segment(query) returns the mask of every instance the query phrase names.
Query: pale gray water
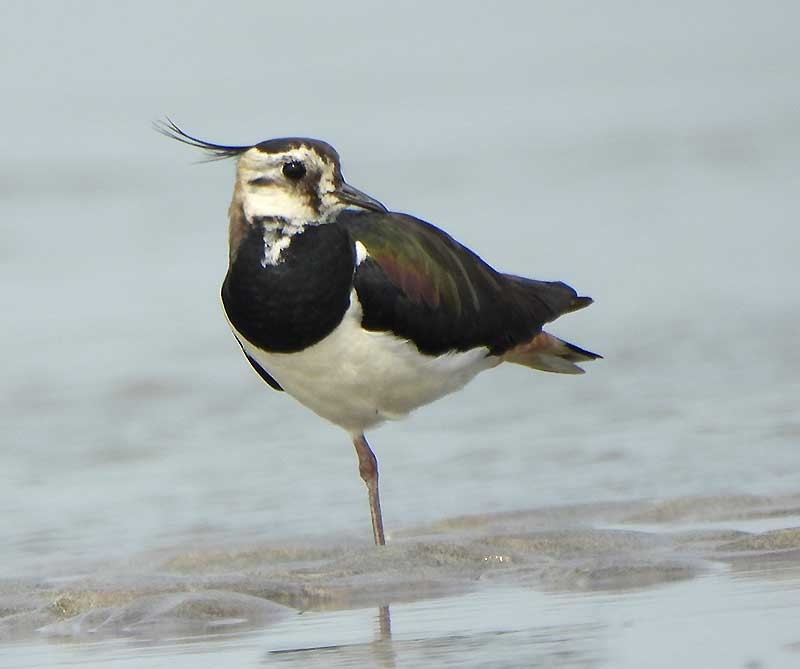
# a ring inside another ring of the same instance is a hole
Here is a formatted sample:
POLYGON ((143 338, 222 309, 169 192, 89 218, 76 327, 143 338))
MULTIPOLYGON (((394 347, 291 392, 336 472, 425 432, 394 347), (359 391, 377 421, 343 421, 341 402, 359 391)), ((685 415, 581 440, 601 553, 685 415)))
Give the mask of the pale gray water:
POLYGON ((0 666, 164 666, 164 662, 194 666, 428 664, 582 666, 795 666, 800 652, 798 574, 800 400, 800 270, 800 54, 797 4, 680 3, 648 8, 636 3, 471 5, 273 5, 258 3, 187 5, 6 2, 2 21, 3 133, 0 142, 0 304, 3 308, 0 479, 3 525, 0 569, 0 666), (239 144, 290 133, 323 137, 339 148, 348 180, 394 209, 411 212, 445 228, 504 271, 566 280, 598 303, 553 325, 552 331, 607 356, 581 378, 563 378, 512 367, 485 374, 463 392, 370 435, 381 466, 384 515, 391 541, 388 565, 370 549, 366 496, 346 437, 261 383, 246 367, 224 321, 216 294, 225 268, 225 214, 232 176, 231 164, 193 165, 198 155, 151 132, 149 122, 165 113, 209 139, 239 144), (500 540, 506 520, 479 521, 495 512, 520 513, 512 533, 577 532, 547 536, 554 550, 500 540), (375 631, 376 606, 391 604, 392 641, 375 631), (727 532, 750 532, 755 545, 732 552, 727 532), (210 596, 194 604, 162 598, 186 589, 210 596), (642 542, 615 544, 618 532, 642 531, 642 542), (587 539, 608 531, 614 555, 587 539), (326 645, 340 650, 279 653, 326 645))

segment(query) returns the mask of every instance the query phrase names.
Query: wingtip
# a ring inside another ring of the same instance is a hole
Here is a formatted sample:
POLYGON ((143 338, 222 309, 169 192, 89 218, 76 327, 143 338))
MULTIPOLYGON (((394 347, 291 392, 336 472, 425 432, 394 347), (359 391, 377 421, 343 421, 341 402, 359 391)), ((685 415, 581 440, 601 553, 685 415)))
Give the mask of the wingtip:
POLYGON ((576 296, 572 301, 570 307, 570 311, 575 311, 590 306, 594 302, 593 298, 586 296, 576 296))

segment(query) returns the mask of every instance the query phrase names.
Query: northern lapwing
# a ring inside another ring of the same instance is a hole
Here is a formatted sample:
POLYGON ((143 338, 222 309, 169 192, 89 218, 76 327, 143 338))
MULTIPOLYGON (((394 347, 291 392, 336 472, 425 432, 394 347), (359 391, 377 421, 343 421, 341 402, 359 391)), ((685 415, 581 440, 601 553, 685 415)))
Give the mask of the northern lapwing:
POLYGON ((539 281, 499 272, 439 228, 412 216, 388 211, 384 204, 344 182, 338 153, 324 141, 305 138, 270 139, 250 146, 223 146, 192 137, 168 119, 156 127, 166 136, 205 151, 210 159, 237 158, 237 172, 229 214, 229 266, 221 291, 225 314, 247 360, 264 381, 275 390, 284 391, 323 418, 344 429, 351 436, 358 458, 360 475, 367 485, 375 544, 385 544, 378 488, 378 463, 363 433, 369 428, 397 419, 462 387, 479 373, 507 361, 543 371, 575 374, 583 371, 576 363, 601 357, 542 331, 544 324, 593 302, 562 282, 539 281))

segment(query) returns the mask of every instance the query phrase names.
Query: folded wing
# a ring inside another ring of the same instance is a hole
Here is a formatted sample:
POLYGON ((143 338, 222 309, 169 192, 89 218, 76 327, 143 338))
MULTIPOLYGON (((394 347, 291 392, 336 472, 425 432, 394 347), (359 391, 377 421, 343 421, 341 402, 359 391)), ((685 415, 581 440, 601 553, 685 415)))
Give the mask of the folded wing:
POLYGON ((589 305, 592 299, 580 296, 565 283, 539 281, 499 273, 474 253, 434 226, 408 215, 347 211, 337 218, 337 223, 346 226, 354 242, 361 242, 368 255, 356 268, 354 285, 363 310, 362 326, 369 330, 391 332, 400 337, 413 341, 422 353, 434 355, 485 347, 494 355, 501 355, 529 342, 541 331, 542 326, 564 314, 589 305))

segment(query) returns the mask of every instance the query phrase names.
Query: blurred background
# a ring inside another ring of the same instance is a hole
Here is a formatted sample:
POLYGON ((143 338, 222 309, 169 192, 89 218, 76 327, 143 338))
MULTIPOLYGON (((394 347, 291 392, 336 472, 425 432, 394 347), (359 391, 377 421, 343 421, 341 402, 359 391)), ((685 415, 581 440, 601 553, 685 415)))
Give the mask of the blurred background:
POLYGON ((499 269, 543 279, 562 279, 597 301, 591 308, 564 318, 551 331, 605 356, 582 377, 557 377, 519 368, 498 369, 477 379, 465 391, 369 435, 380 462, 385 523, 392 530, 459 515, 570 503, 723 494, 780 494, 797 489, 800 303, 798 256, 800 249, 800 5, 794 2, 551 3, 295 2, 31 2, 5 1, 0 32, 3 131, 0 135, 0 350, 2 355, 0 481, 3 575, 66 573, 90 562, 134 556, 145 550, 204 541, 347 537, 368 542, 370 530, 366 497, 347 436, 262 383, 245 363, 223 317, 217 293, 226 268, 226 213, 235 166, 230 162, 196 164, 202 156, 153 132, 151 122, 167 114, 190 132, 218 143, 247 144, 287 134, 323 138, 338 148, 348 181, 398 211, 410 212, 449 231, 499 269))

